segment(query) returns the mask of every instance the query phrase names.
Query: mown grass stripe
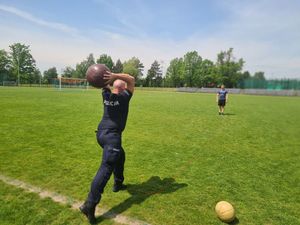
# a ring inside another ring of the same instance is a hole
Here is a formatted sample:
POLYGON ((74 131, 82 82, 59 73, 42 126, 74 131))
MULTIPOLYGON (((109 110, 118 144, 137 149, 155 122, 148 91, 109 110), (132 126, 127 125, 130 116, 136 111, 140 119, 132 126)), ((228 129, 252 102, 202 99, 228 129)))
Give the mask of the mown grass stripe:
MULTIPOLYGON (((0 174, 0 180, 7 184, 20 188, 26 191, 38 194, 41 198, 49 198, 53 200, 55 202, 66 205, 70 205, 72 209, 77 210, 79 209, 79 206, 83 203, 70 197, 59 194, 58 193, 43 189, 40 188, 16 179, 11 178, 0 174)), ((102 207, 102 208, 97 207, 95 212, 96 216, 97 217, 101 216, 107 219, 111 219, 118 223, 130 225, 151 225, 147 223, 146 222, 124 216, 123 215, 114 213, 102 207)))

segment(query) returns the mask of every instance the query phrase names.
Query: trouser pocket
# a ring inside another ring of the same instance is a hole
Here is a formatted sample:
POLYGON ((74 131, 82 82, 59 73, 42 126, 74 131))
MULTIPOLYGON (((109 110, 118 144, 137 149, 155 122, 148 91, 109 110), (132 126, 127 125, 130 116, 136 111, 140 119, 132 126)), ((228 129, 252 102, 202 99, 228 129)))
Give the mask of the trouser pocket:
POLYGON ((121 149, 116 148, 112 147, 105 147, 104 150, 104 159, 105 163, 107 163, 111 165, 115 165, 119 160, 121 153, 121 149))

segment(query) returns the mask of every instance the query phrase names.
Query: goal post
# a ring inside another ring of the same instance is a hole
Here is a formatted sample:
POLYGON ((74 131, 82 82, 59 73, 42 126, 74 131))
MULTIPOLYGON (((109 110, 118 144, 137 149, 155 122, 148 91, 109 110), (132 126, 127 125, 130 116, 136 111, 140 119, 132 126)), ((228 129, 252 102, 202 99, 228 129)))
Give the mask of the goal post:
POLYGON ((60 90, 64 89, 65 88, 75 88, 84 89, 88 89, 88 83, 86 79, 78 78, 70 78, 58 76, 60 77, 53 79, 53 83, 54 87, 59 89, 60 90))

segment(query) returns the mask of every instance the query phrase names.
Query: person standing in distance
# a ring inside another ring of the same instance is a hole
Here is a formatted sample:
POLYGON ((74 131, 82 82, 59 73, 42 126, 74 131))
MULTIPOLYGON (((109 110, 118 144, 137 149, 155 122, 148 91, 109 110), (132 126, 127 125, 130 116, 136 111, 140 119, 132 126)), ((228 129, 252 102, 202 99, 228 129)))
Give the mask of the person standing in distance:
POLYGON ((127 187, 123 184, 124 178, 123 171, 124 173, 125 153, 121 143, 122 137, 122 133, 125 128, 129 109, 129 103, 134 91, 135 79, 132 75, 117 73, 112 73, 107 71, 104 77, 108 84, 113 84, 113 89, 111 92, 109 85, 103 88, 102 93, 104 111, 102 119, 99 124, 96 136, 99 145, 103 148, 102 161, 100 166, 91 184, 90 191, 86 200, 80 208, 81 212, 86 216, 91 224, 96 223, 95 212, 96 205, 100 202, 102 194, 106 185, 112 174, 114 175, 114 182, 113 191, 117 192, 126 188, 127 187))
POLYGON ((218 91, 216 99, 217 102, 219 107, 219 115, 224 115, 224 112, 225 106, 228 101, 228 93, 225 89, 225 86, 223 85, 221 85, 221 90, 218 91))

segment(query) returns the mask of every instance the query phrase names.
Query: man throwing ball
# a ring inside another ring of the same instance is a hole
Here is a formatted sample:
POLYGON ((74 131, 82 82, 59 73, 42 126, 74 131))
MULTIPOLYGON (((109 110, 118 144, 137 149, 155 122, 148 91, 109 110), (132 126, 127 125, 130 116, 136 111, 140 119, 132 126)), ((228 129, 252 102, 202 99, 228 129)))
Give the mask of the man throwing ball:
POLYGON ((125 153, 121 143, 122 133, 125 128, 128 114, 129 102, 134 92, 135 78, 127 74, 116 74, 107 71, 104 77, 108 84, 113 84, 113 90, 111 91, 108 85, 102 89, 102 93, 104 112, 101 122, 99 123, 96 137, 99 144, 103 149, 102 161, 99 169, 92 182, 89 194, 84 204, 80 208, 81 212, 86 215, 91 224, 96 223, 95 212, 95 207, 100 201, 105 186, 113 172, 114 178, 113 192, 117 192, 126 188, 126 187, 123 183, 124 179, 123 170, 124 172, 125 153))
POLYGON ((217 98, 216 100, 218 104, 219 108, 219 115, 224 115, 224 112, 225 106, 228 100, 228 93, 225 89, 225 86, 223 85, 221 85, 221 90, 219 90, 217 94, 217 98))

